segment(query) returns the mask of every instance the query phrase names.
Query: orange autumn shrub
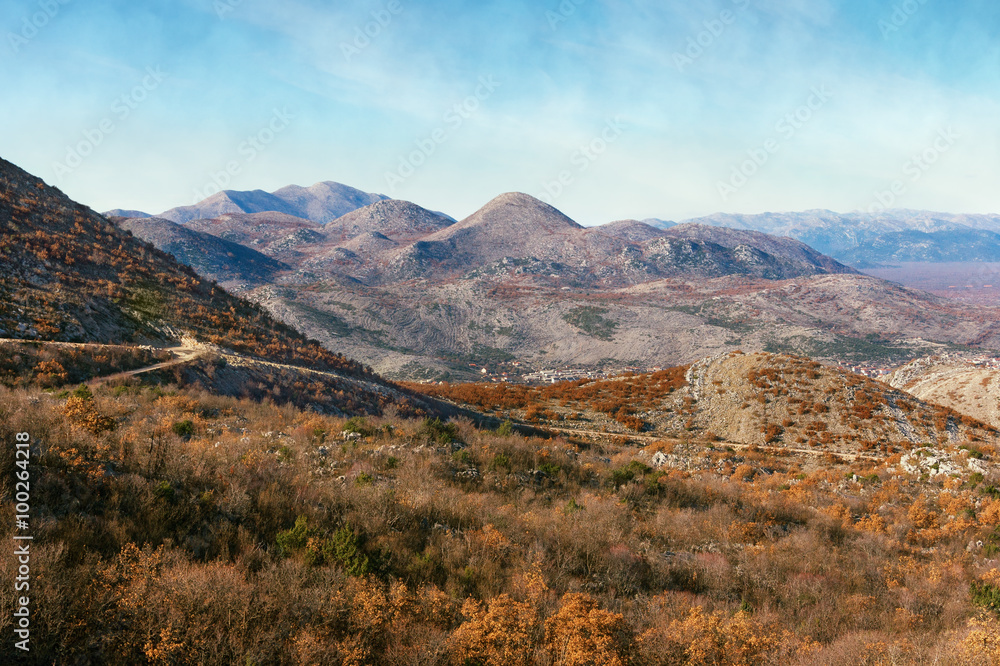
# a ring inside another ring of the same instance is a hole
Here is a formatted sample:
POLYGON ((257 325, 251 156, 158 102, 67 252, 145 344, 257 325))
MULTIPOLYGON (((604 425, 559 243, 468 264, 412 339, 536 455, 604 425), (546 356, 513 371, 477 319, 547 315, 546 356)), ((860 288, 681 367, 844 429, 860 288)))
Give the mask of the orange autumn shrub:
POLYGON ((467 618, 453 633, 449 642, 451 662, 457 666, 468 664, 509 664, 513 666, 526 666, 531 663, 537 619, 536 612, 530 604, 516 601, 503 593, 484 604, 470 598, 463 604, 461 614, 467 618))
POLYGON ((586 594, 569 593, 563 596, 559 611, 545 622, 545 644, 555 666, 626 666, 629 640, 628 630, 621 615, 599 609, 595 600, 586 594))

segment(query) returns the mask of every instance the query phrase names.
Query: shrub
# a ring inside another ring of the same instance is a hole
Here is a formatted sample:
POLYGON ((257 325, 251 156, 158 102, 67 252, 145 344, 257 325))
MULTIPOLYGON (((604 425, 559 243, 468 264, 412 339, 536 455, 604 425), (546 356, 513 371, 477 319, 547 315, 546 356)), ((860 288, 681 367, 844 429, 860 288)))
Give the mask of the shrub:
POLYGON ((328 560, 330 555, 341 564, 349 575, 357 577, 364 577, 371 572, 370 560, 361 549, 361 542, 358 535, 348 526, 343 526, 335 532, 331 540, 332 548, 324 550, 328 560))
POLYGON ((499 453, 494 456, 489 465, 489 469, 492 470, 505 469, 509 471, 511 468, 511 463, 510 456, 504 453, 499 453))
POLYGON ((625 666, 628 662, 629 634, 622 615, 598 609, 596 600, 585 594, 568 593, 562 597, 559 611, 545 622, 545 646, 555 665, 562 666, 625 666))
POLYGON ((365 437, 372 435, 374 430, 367 422, 365 417, 352 417, 345 422, 342 428, 343 432, 359 434, 365 437))
POLYGON ((433 441, 439 444, 449 444, 457 441, 457 426, 452 422, 445 423, 438 417, 432 419, 428 418, 424 419, 420 429, 419 433, 428 437, 433 441))
POLYGON ((194 434, 195 431, 193 421, 189 420, 184 420, 173 423, 172 428, 173 433, 186 440, 190 439, 194 434))
POLYGON ((308 521, 306 516, 301 515, 296 518, 294 526, 288 530, 281 532, 277 535, 276 541, 281 554, 286 556, 305 547, 308 539, 312 531, 308 527, 308 521))
POLYGON ((983 580, 973 581, 971 585, 971 596, 973 603, 993 612, 1000 614, 1000 576, 994 571, 993 576, 983 580))

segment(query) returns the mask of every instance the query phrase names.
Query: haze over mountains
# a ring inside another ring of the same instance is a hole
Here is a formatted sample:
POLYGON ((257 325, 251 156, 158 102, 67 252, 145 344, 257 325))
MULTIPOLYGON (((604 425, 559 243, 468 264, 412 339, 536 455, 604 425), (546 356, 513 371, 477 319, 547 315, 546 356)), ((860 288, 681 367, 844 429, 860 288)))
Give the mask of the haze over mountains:
POLYGON ((994 262, 1000 260, 1000 215, 980 215, 954 214, 898 209, 875 214, 856 212, 842 214, 824 210, 784 213, 767 213, 755 215, 719 214, 686 221, 693 223, 731 228, 756 230, 775 235, 793 237, 842 262, 859 269, 897 262, 994 262))

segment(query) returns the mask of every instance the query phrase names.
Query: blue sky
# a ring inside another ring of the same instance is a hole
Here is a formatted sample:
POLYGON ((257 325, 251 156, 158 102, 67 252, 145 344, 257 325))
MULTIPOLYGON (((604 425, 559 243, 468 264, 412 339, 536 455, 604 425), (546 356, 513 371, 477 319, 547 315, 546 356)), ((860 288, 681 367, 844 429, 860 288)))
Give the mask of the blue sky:
POLYGON ((331 180, 409 200, 462 218, 502 191, 522 191, 544 198, 583 224, 649 217, 679 219, 718 212, 870 209, 877 204, 958 212, 1000 212, 1000 9, 995 1, 881 0, 531 1, 341 2, 230 0, 121 1, 103 0, 0 0, 1 155, 96 209, 133 208, 154 212, 189 203, 223 184, 232 189, 266 189, 331 180))

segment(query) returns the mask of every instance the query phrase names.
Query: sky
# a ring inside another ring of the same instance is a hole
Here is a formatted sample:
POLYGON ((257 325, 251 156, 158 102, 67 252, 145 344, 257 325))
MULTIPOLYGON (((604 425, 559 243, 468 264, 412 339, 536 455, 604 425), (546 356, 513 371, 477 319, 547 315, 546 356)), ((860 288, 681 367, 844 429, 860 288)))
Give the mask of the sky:
POLYGON ((198 0, 0 0, 0 112, 0 155, 99 211, 122 207, 154 213, 202 199, 220 189, 266 190, 330 180, 409 201, 462 219, 502 192, 519 191, 539 197, 586 226, 630 218, 685 219, 717 212, 752 213, 822 208, 840 211, 910 208, 959 213, 1000 213, 1000 5, 994 0, 639 0, 318 1, 198 0))

